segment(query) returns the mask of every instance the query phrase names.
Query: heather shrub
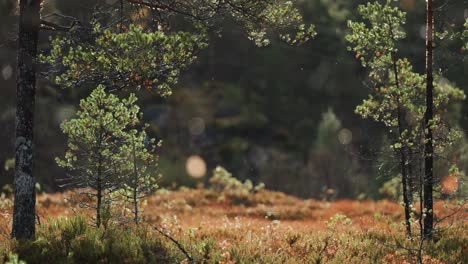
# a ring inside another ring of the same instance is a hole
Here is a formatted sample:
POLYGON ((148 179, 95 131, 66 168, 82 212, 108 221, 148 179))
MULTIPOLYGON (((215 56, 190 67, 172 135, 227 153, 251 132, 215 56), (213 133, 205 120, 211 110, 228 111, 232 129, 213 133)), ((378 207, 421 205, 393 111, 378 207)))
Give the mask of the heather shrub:
POLYGON ((4 262, 20 263, 17 259, 30 263, 166 263, 184 259, 179 252, 159 235, 152 231, 150 226, 128 226, 123 228, 119 225, 112 224, 106 229, 92 227, 86 222, 86 218, 82 216, 67 218, 60 218, 56 220, 51 220, 38 228, 35 241, 9 241, 11 252, 15 253, 17 257, 0 248, 0 263, 4 262))
POLYGON ((255 186, 248 178, 245 182, 242 182, 236 178, 229 172, 224 168, 219 166, 214 169, 213 174, 209 181, 213 190, 222 194, 219 198, 222 200, 226 198, 227 195, 235 204, 239 204, 252 205, 249 199, 249 194, 259 192, 263 190, 265 186, 262 182, 255 186))
MULTIPOLYGON (((366 228, 362 228, 356 217, 352 219, 342 213, 338 213, 323 222, 324 227, 317 231, 307 231, 291 229, 286 222, 276 220, 252 225, 241 221, 237 218, 227 218, 215 227, 182 228, 178 221, 161 221, 165 231, 177 240, 188 252, 197 263, 318 263, 416 263, 415 250, 418 246, 418 241, 407 240, 401 225, 388 225, 384 228, 376 227, 382 223, 377 219, 366 228)), ((182 263, 187 257, 170 241, 159 234, 150 225, 143 223, 138 226, 133 224, 126 226, 111 223, 107 229, 91 227, 83 216, 76 216, 47 221, 38 227, 36 240, 27 242, 0 240, 0 263, 182 263)), ((440 230, 435 241, 425 243, 423 249, 424 263, 466 263, 468 237, 465 233, 467 226, 463 223, 456 223, 448 228, 440 230)))

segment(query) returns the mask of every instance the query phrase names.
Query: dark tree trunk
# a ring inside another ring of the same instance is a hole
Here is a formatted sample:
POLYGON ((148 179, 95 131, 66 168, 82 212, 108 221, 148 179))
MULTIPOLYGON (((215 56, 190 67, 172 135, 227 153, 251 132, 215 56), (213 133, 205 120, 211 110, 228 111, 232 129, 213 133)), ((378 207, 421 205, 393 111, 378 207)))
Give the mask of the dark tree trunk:
POLYGON ((425 166, 424 189, 424 206, 426 213, 424 220, 424 235, 428 238, 432 238, 433 228, 433 153, 433 140, 432 125, 431 123, 433 119, 433 63, 433 20, 434 22, 433 13, 433 0, 427 0, 426 40, 426 101, 425 124, 425 166))
POLYGON ((407 166, 408 172, 408 178, 407 182, 408 188, 408 196, 409 204, 411 204, 413 203, 414 187, 414 178, 415 180, 414 171, 414 155, 412 152, 411 148, 408 148, 411 150, 408 150, 408 162, 407 166))
POLYGON ((134 158, 134 185, 133 194, 134 212, 134 220, 137 225, 139 223, 139 219, 138 200, 138 173, 136 160, 135 145, 134 148, 133 152, 134 158))
POLYGON ((34 238, 35 232, 35 218, 36 214, 35 209, 35 184, 33 176, 33 134, 34 114, 35 96, 36 76, 35 61, 37 52, 38 36, 40 21, 39 13, 40 7, 40 0, 20 0, 20 9, 17 48, 17 88, 16 129, 16 141, 15 143, 16 159, 14 181, 14 209, 13 216, 12 237, 18 239, 30 239, 34 238))
MULTIPOLYGON (((406 156, 405 154, 401 154, 401 159, 400 164, 401 162, 402 179, 402 183, 403 199, 405 214, 405 220, 406 232, 408 237, 411 237, 412 234, 411 229, 411 204, 409 196, 410 196, 409 188, 408 183, 408 173, 406 162, 406 156)), ((404 152, 404 150, 401 151, 404 152)))
POLYGON ((97 192, 96 197, 97 197, 96 216, 96 226, 98 229, 101 225, 101 221, 102 201, 102 187, 101 174, 99 174, 97 181, 97 186, 96 190, 97 192))
POLYGON ((135 140, 136 139, 132 138, 133 156, 133 166, 134 172, 133 177, 134 175, 133 182, 133 198, 132 196, 133 203, 134 217, 134 221, 138 226, 139 222, 139 218, 138 201, 138 187, 139 179, 137 163, 136 151, 135 140))

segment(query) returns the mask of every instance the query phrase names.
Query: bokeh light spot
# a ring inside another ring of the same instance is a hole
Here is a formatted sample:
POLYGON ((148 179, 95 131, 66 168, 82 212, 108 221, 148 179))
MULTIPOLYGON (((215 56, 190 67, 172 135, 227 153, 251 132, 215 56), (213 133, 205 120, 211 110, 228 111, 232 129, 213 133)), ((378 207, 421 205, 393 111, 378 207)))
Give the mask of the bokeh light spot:
POLYGON ((189 121, 188 126, 189 130, 192 135, 197 136, 203 134, 205 130, 205 124, 204 119, 198 117, 194 117, 196 118, 193 118, 189 121))
POLYGON ((193 155, 187 159, 186 166, 186 170, 189 175, 194 178, 201 178, 206 175, 207 169, 206 164, 204 160, 200 156, 196 155, 193 155))
POLYGON ((3 67, 1 72, 2 74, 3 79, 6 80, 10 79, 13 74, 13 68, 9 65, 7 65, 3 67))
POLYGON ((452 174, 453 175, 449 175, 443 178, 441 182, 442 191, 446 194, 454 194, 458 191, 459 185, 459 181, 457 176, 452 174))
POLYGON ((352 133, 349 129, 345 128, 344 128, 339 131, 338 136, 339 142, 344 145, 347 145, 351 143, 352 139, 352 133))

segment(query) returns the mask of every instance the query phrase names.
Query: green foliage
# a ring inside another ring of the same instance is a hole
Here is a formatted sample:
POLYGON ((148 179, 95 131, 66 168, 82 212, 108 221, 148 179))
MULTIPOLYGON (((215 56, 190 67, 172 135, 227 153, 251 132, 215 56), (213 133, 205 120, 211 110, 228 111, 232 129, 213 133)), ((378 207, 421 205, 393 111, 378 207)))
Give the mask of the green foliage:
POLYGON ((9 184, 5 184, 0 191, 0 210, 8 210, 11 208, 13 208, 13 198, 12 200, 13 192, 13 186, 9 184))
POLYGON ((139 108, 134 104, 137 98, 133 94, 127 99, 121 100, 113 94, 106 94, 104 86, 98 86, 87 99, 80 100, 80 109, 77 113, 77 117, 73 119, 64 121, 61 126, 62 130, 68 137, 68 149, 65 154, 65 158, 57 158, 56 160, 59 166, 66 169, 72 176, 83 177, 87 187, 92 186, 96 186, 98 180, 103 182, 104 189, 108 189, 121 175, 115 175, 114 169, 118 168, 118 165, 124 162, 121 149, 122 144, 126 139, 128 129, 138 123, 139 113, 139 108))
POLYGON ((465 19, 463 34, 462 32, 462 40, 464 44, 464 49, 467 50, 468 50, 468 18, 465 19))
POLYGON ((161 31, 146 33, 140 26, 130 25, 127 32, 115 32, 110 29, 102 29, 99 24, 95 24, 92 34, 92 41, 87 42, 68 36, 58 37, 52 40, 52 48, 49 55, 40 55, 42 62, 57 66, 65 67, 65 71, 55 77, 55 82, 63 87, 74 87, 84 82, 98 83, 105 84, 111 89, 131 88, 152 90, 163 96, 171 95, 171 86, 177 83, 180 71, 192 63, 196 58, 196 53, 206 46, 206 37, 203 33, 198 35, 182 32, 167 34, 161 31))
POLYGON ((213 171, 213 175, 209 181, 211 185, 214 190, 219 192, 226 191, 235 191, 247 194, 253 192, 260 191, 264 189, 264 184, 261 183, 255 186, 254 187, 250 180, 247 180, 243 183, 234 177, 224 168, 218 165, 213 171))
POLYGON ((318 125, 316 143, 317 148, 333 149, 337 146, 338 142, 338 131, 342 128, 341 121, 337 117, 331 108, 328 111, 322 114, 322 119, 318 125))
POLYGON ((352 133, 348 130, 342 127, 342 123, 330 107, 326 112, 322 113, 322 117, 318 125, 317 133, 314 147, 311 151, 310 166, 313 172, 312 176, 315 181, 314 189, 309 189, 310 192, 320 193, 322 199, 331 200, 337 197, 337 191, 343 191, 347 197, 355 197, 360 193, 364 191, 369 186, 363 186, 360 181, 360 175, 358 171, 358 166, 355 159, 346 152, 346 145, 350 144, 352 139, 352 133))
POLYGON ((150 2, 141 5, 150 8, 157 8, 159 12, 164 13, 164 15, 153 18, 159 23, 166 24, 168 19, 172 15, 177 15, 186 19, 197 29, 210 29, 220 33, 224 30, 219 27, 219 20, 223 19, 237 22, 257 46, 264 46, 270 44, 270 37, 277 36, 282 40, 289 44, 298 45, 302 44, 315 36, 314 26, 304 23, 303 18, 299 10, 293 3, 300 1, 248 0, 235 0, 215 1, 197 0, 185 1, 177 0, 167 4, 162 1, 153 4, 150 2))
POLYGON ((398 176, 400 177, 394 177, 383 183, 383 185, 379 188, 379 192, 384 198, 389 199, 395 201, 400 201, 401 199, 401 186, 402 182, 401 179, 401 175, 398 176))
POLYGON ((224 168, 218 165, 213 171, 213 175, 209 181, 213 190, 222 194, 218 198, 221 200, 225 199, 226 197, 232 199, 234 203, 240 204, 244 204, 248 205, 252 203, 249 199, 249 194, 261 191, 266 187, 263 183, 259 183, 258 185, 254 186, 252 182, 248 179, 243 183, 234 177, 224 168))
POLYGON ((320 0, 321 4, 325 6, 328 13, 331 18, 336 21, 340 22, 344 22, 351 14, 351 6, 348 0, 320 0))
MULTIPOLYGON (((81 188, 90 188, 93 192, 84 191, 79 193, 92 199, 91 203, 97 202, 97 206, 84 202, 87 207, 95 208, 108 223, 111 201, 116 198, 115 192, 119 191, 117 196, 122 195, 132 201, 133 205, 138 206, 140 199, 156 189, 155 177, 149 170, 157 165, 156 147, 161 143, 155 144, 155 139, 149 138, 145 131, 148 125, 141 124, 141 115, 139 107, 134 103, 138 100, 134 94, 125 99, 120 99, 116 96, 105 92, 104 86, 98 86, 89 97, 81 101, 79 110, 76 118, 63 122, 61 128, 68 138, 68 149, 65 153, 65 157, 56 159, 59 166, 67 170, 68 176, 65 180, 67 184, 81 188), (105 205, 99 204, 101 198, 105 205)), ((100 224, 97 216, 97 224, 100 224)))
POLYGON ((96 229, 89 226, 84 216, 77 216, 70 218, 60 218, 56 220, 51 220, 39 228, 35 240, 22 242, 16 241, 12 241, 12 251, 16 253, 20 259, 28 263, 101 263, 105 262, 114 263, 166 263, 171 260, 182 259, 177 251, 169 245, 164 243, 159 236, 151 232, 151 228, 147 226, 137 227, 129 227, 123 230, 120 226, 111 225, 106 229, 96 229))
MULTIPOLYGON (((234 1, 223 1, 216 4, 216 8, 204 1, 194 1, 171 7, 163 10, 180 14, 192 19, 191 23, 197 33, 183 32, 164 32, 162 29, 154 32, 148 32, 140 26, 132 24, 122 33, 123 27, 109 27, 102 29, 100 23, 94 23, 93 31, 85 38, 76 37, 83 33, 76 28, 66 35, 52 39, 52 48, 49 55, 40 54, 40 60, 44 63, 51 65, 55 68, 65 67, 64 72, 51 71, 50 78, 63 87, 74 87, 87 82, 94 84, 101 83, 112 89, 132 88, 152 90, 163 96, 169 96, 172 92, 171 87, 177 83, 181 71, 191 64, 196 58, 196 54, 207 46, 207 31, 213 26, 209 19, 221 15, 227 18, 231 18, 241 24, 247 32, 249 39, 253 40, 258 46, 264 46, 270 43, 268 36, 270 31, 277 33, 282 40, 290 44, 299 45, 304 43, 315 36, 314 25, 304 25, 302 16, 292 1, 234 1)), ((146 7, 153 8, 150 2, 146 7)), ((164 24, 169 21, 157 21, 164 24)))
MULTIPOLYGON (((118 153, 114 146, 126 138, 126 130, 138 123, 139 107, 134 104, 137 99, 133 94, 127 99, 120 100, 117 96, 106 93, 104 86, 98 86, 87 99, 80 100, 80 109, 77 113, 77 118, 64 121, 61 126, 64 133, 68 135, 69 141, 68 145, 69 149, 66 154, 64 159, 57 159, 58 164, 65 168, 72 168, 79 157, 87 157, 89 161, 101 156, 101 160, 111 160, 117 158, 118 153)), ((87 173, 93 175, 93 172, 88 169, 87 173)), ((109 166, 113 162, 107 162, 109 166)))
POLYGON ((327 227, 332 229, 336 226, 341 225, 350 225, 352 224, 352 220, 344 214, 338 213, 337 214, 330 218, 328 222, 327 220, 325 223, 327 227))
POLYGON ((257 46, 265 46, 271 43, 267 35, 269 28, 279 33, 279 38, 289 44, 298 45, 303 44, 315 36, 316 33, 313 25, 307 25, 302 22, 302 17, 298 9, 294 7, 293 1, 234 1, 246 5, 245 10, 253 9, 254 12, 243 13, 240 11, 232 10, 234 17, 240 19, 245 25, 250 39, 254 41, 257 46), (250 14, 256 14, 253 19, 249 18, 250 14))
POLYGON ((356 53, 356 58, 360 59, 364 67, 369 63, 372 63, 371 68, 382 60, 375 59, 398 51, 396 45, 396 41, 403 39, 406 35, 401 26, 405 23, 406 15, 403 11, 401 11, 396 7, 391 7, 391 1, 387 0, 385 6, 376 1, 373 3, 369 2, 365 5, 360 5, 357 10, 360 15, 366 22, 360 22, 348 21, 348 26, 351 30, 351 34, 346 35, 346 40, 354 46, 347 49, 352 50, 356 53))
POLYGON ((4 263, 7 264, 26 264, 26 262, 22 260, 20 260, 17 254, 11 253, 8 256, 8 260, 4 263))
MULTIPOLYGON (((362 117, 371 119, 384 124, 392 136, 392 149, 399 151, 402 148, 416 148, 420 146, 425 109, 425 80, 424 76, 414 72, 412 65, 406 58, 399 58, 398 41, 406 37, 402 27, 406 20, 406 14, 395 7, 391 7, 391 1, 387 1, 384 6, 377 2, 359 6, 358 11, 361 16, 368 23, 348 21, 348 25, 352 32, 345 39, 353 46, 348 48, 356 53, 356 58, 360 59, 363 66, 369 68, 369 81, 373 88, 373 93, 356 108, 356 113, 362 117)), ((435 141, 436 151, 441 151, 445 147, 453 143, 460 135, 456 130, 450 129, 443 120, 443 114, 449 103, 466 99, 463 91, 453 86, 443 78, 438 76, 435 81, 435 91, 434 101, 435 115, 431 125, 437 135, 435 141)))
POLYGON ((159 187, 157 182, 161 175, 154 176, 157 172, 158 162, 158 156, 156 153, 158 149, 161 145, 162 141, 156 142, 155 138, 150 138, 145 130, 150 126, 146 123, 141 130, 133 129, 129 131, 126 142, 122 147, 121 150, 127 158, 128 162, 125 166, 124 170, 127 176, 120 193, 124 197, 126 201, 132 204, 131 210, 134 216, 134 222, 138 223, 140 220, 140 204, 142 199, 153 193, 159 187))
POLYGON ((12 158, 5 160, 4 165, 4 169, 5 171, 9 171, 13 169, 14 169, 15 165, 15 158, 12 158))

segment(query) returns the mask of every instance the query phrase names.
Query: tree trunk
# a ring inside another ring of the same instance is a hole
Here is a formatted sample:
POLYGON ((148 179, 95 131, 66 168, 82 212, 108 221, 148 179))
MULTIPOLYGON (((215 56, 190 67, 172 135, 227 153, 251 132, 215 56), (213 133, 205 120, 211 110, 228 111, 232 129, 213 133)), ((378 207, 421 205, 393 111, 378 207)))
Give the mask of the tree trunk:
POLYGON ((413 203, 414 189, 415 191, 414 184, 415 175, 414 172, 414 155, 412 152, 411 148, 409 148, 408 153, 408 159, 407 157, 408 162, 407 166, 408 172, 408 176, 407 174, 408 180, 407 179, 408 190, 408 196, 409 204, 411 204, 413 203))
POLYGON ((136 150, 135 144, 135 140, 136 139, 132 138, 133 148, 133 162, 134 170, 133 195, 134 215, 134 221, 138 226, 139 222, 139 218, 138 201, 138 188, 139 178, 137 165, 136 150))
POLYGON ((102 186, 101 175, 99 174, 97 181, 97 187, 96 189, 97 193, 97 197, 96 214, 96 227, 99 228, 101 224, 102 200, 102 186))
POLYGON ((412 233, 411 228, 411 205, 409 197, 408 175, 407 173, 406 158, 404 154, 402 154, 401 159, 401 170, 403 174, 402 175, 402 183, 403 199, 405 214, 405 220, 406 232, 408 237, 411 237, 412 233))
POLYGON ((17 87, 16 130, 16 141, 15 143, 16 159, 14 181, 14 210, 13 215, 12 238, 21 239, 30 239, 34 238, 35 232, 35 218, 36 214, 35 209, 36 196, 35 191, 35 184, 33 176, 33 135, 34 113, 35 98, 36 76, 35 61, 37 53, 38 36, 40 21, 39 13, 40 7, 40 0, 21 0, 19 4, 20 8, 17 47, 17 87))
MULTIPOLYGON (((400 166, 402 177, 402 185, 403 199, 405 214, 405 218, 406 232, 408 237, 411 237, 411 215, 410 202, 408 190, 408 158, 406 154, 406 146, 402 145, 399 151, 400 159, 400 166)), ((398 106, 397 111, 398 133, 399 141, 402 137, 404 129, 403 118, 403 113, 399 97, 397 96, 397 102, 398 106)), ((394 76, 395 80, 395 84, 398 90, 400 90, 399 75, 397 64, 397 55, 394 53, 392 53, 392 63, 394 76)), ((391 30, 390 32, 393 39, 393 31, 391 30)))
POLYGON ((424 234, 428 239, 432 238, 433 228, 433 135, 432 131, 433 109, 433 47, 433 2, 432 0, 426 0, 427 5, 426 36, 426 101, 425 124, 425 166, 424 189, 424 206, 426 215, 424 219, 424 234))

